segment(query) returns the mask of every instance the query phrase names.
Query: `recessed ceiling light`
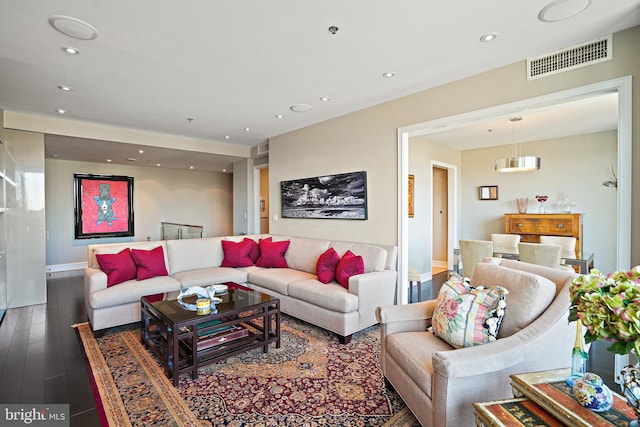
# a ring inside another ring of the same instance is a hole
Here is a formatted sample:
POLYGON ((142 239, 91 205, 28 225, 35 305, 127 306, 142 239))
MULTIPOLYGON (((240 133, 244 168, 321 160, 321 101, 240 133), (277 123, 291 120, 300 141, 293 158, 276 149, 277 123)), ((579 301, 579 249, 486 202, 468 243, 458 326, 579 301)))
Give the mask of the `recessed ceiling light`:
POLYGON ((279 114, 275 116, 276 118, 281 119, 285 117, 283 116, 285 115, 279 114))
POLYGON ((98 32, 96 28, 89 24, 77 18, 61 15, 54 15, 49 18, 49 23, 59 32, 73 38, 83 40, 91 40, 98 37, 98 32))
POLYGON ((232 138, 231 137, 230 135, 225 135, 224 138, 228 140, 232 138))
POLYGON ((156 166, 159 167, 162 165, 159 163, 157 163, 156 166))
POLYGON ((112 159, 106 159, 106 162, 110 163, 111 161, 112 163, 112 159))
POLYGON ((243 129, 247 132, 250 132, 252 130, 248 127, 246 127, 243 129))
POLYGON ((144 152, 144 150, 141 149, 137 151, 140 153, 141 154, 145 153, 144 152))
POLYGON ((60 114, 66 114, 67 112, 67 110, 63 109, 56 109, 55 111, 60 114))
POLYGON ((134 158, 130 157, 131 158, 126 158, 127 161, 133 162, 137 160, 138 159, 134 158))
POLYGON ((59 154, 52 154, 51 157, 55 158, 59 157, 59 154))
POLYGON ((309 112, 312 108, 312 106, 307 104, 295 104, 291 106, 290 105, 290 110, 294 112, 300 112, 298 113, 309 112))
POLYGON ((77 55, 81 52, 76 48, 72 47, 62 47, 61 50, 66 53, 72 55, 77 55))
POLYGON ((190 169, 193 170, 194 168, 194 166, 190 166, 190 169))
POLYGON ((329 97, 321 97, 320 100, 324 102, 326 102, 330 101, 331 98, 329 97))
POLYGON ((390 78, 395 76, 395 73, 393 72, 386 72, 381 75, 386 78, 390 78))
POLYGON ((543 22, 556 22, 566 20, 577 15, 590 6, 593 0, 555 0, 551 2, 540 11, 538 15, 538 19, 543 22))
POLYGON ((497 33, 488 33, 483 35, 482 35, 479 40, 482 42, 488 42, 492 41, 496 39, 498 35, 497 33))
POLYGON ((222 169, 222 172, 226 172, 226 169, 222 169))
POLYGON ((72 91, 72 88, 68 86, 64 85, 58 85, 57 88, 63 91, 72 91))

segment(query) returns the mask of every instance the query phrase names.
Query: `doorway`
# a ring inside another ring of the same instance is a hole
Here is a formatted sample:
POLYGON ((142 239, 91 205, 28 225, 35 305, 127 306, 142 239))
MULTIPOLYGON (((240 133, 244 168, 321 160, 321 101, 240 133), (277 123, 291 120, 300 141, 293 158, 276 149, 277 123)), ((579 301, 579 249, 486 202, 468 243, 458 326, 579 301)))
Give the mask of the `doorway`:
POLYGON ((448 210, 448 173, 447 169, 434 165, 432 168, 432 276, 447 270, 448 266, 448 254, 449 250, 448 239, 449 231, 448 210))

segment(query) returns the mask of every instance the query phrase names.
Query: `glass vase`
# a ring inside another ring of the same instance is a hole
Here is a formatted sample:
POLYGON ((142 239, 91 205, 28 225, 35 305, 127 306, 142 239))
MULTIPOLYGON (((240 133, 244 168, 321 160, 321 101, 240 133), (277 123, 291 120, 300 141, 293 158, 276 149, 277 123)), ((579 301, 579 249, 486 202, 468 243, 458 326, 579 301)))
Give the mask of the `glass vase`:
POLYGON ((565 380, 567 384, 572 387, 575 380, 580 378, 587 372, 587 366, 588 354, 585 350, 583 335, 583 330, 581 320, 576 320, 576 335, 572 351, 571 370, 570 375, 565 380))

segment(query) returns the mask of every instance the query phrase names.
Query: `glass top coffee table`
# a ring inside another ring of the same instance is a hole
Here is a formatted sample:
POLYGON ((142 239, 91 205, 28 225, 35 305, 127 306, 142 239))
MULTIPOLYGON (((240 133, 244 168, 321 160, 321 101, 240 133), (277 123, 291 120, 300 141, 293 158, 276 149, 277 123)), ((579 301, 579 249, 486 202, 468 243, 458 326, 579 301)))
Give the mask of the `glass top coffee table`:
MULTIPOLYGON (((232 282, 227 282, 228 292, 215 295, 223 301, 216 304, 217 313, 202 315, 184 308, 177 299, 152 302, 148 296, 141 297, 141 341, 147 348, 155 353, 161 361, 168 375, 173 381, 174 385, 179 385, 179 374, 190 373, 193 379, 198 378, 198 367, 217 362, 252 349, 262 347, 264 353, 268 352, 269 345, 275 342, 276 348, 280 348, 280 324, 281 316, 279 299, 232 282)), ((194 304, 197 297, 193 296, 193 301, 189 301, 187 296, 182 301, 194 304)))

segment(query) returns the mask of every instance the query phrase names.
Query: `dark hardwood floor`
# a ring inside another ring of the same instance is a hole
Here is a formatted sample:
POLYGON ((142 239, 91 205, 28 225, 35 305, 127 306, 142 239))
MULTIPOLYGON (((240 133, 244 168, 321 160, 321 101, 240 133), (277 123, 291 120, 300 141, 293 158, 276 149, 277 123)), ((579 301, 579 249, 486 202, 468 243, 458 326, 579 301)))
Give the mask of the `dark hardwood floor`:
POLYGON ((86 363, 78 333, 70 326, 87 320, 83 302, 83 281, 82 270, 71 272, 53 273, 47 276, 47 304, 8 309, 0 326, 0 403, 21 403, 30 404, 37 403, 70 404, 70 426, 87 427, 100 426, 101 424, 88 374, 86 363))
MULTIPOLYGON (((74 427, 92 427, 101 425, 88 373, 87 364, 78 334, 70 325, 87 321, 83 298, 83 280, 82 271, 51 273, 47 277, 47 304, 8 309, 0 326, 0 403, 36 403, 69 404, 71 416, 70 425, 74 427)), ((422 300, 431 299, 431 281, 422 284, 422 300)), ((434 274, 433 284, 437 286, 446 280, 446 274, 434 274)), ((413 287, 414 302, 417 298, 417 289, 413 287)))

